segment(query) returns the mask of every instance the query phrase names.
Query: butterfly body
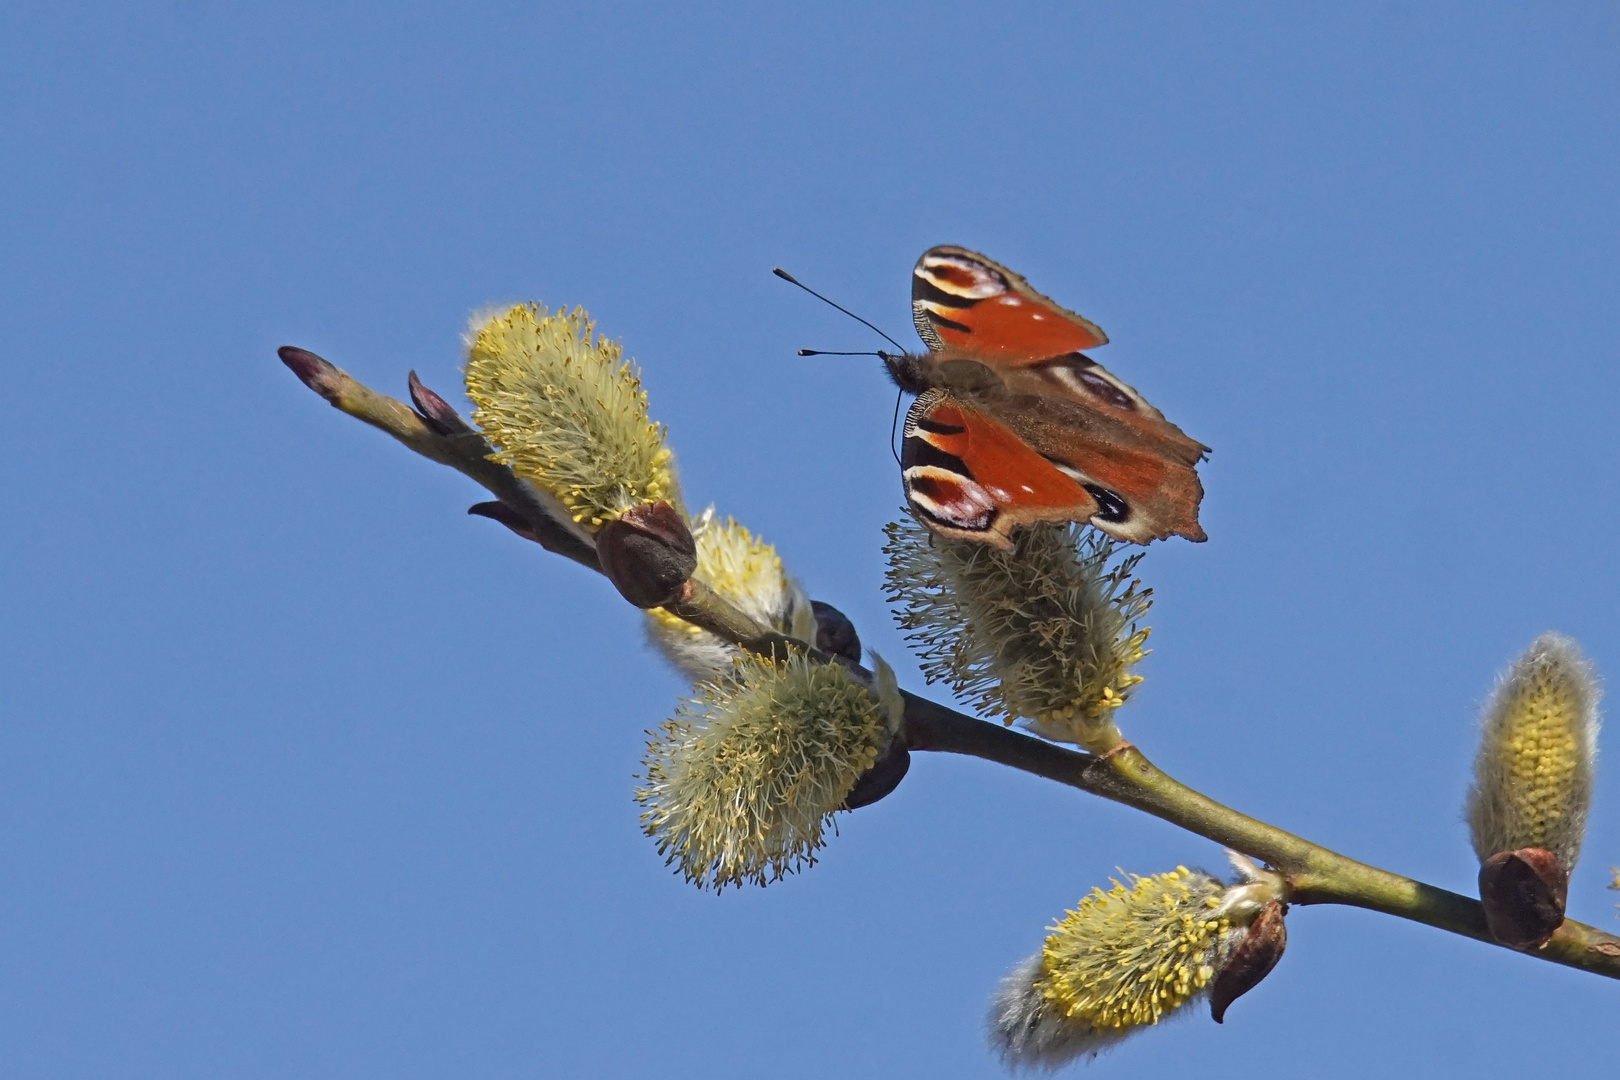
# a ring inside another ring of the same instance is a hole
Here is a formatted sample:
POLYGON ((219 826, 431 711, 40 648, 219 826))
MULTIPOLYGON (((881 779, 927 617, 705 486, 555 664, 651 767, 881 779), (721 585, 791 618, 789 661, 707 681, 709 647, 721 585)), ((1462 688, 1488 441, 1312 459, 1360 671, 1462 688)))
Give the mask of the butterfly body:
POLYGON ((1209 449, 1188 437, 1134 390, 1081 351, 1108 342, 1100 328, 1031 289, 1023 278, 982 256, 958 247, 931 248, 918 262, 913 275, 913 319, 930 352, 883 357, 896 384, 917 396, 906 417, 901 466, 907 497, 919 516, 939 534, 1009 547, 1016 527, 1043 521, 1085 521, 1119 539, 1142 543, 1176 534, 1198 542, 1207 538, 1196 517, 1203 491, 1194 468, 1209 449))

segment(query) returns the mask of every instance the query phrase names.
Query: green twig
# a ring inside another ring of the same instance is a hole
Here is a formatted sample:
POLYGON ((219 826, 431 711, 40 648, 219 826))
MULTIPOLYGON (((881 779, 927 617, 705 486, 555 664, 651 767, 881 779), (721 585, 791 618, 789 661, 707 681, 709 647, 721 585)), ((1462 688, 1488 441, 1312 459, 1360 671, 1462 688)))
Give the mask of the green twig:
MULTIPOLYGON (((1104 755, 1082 753, 1024 735, 906 693, 905 732, 909 748, 974 756, 1038 775, 1144 811, 1222 845, 1269 863, 1287 878, 1290 902, 1301 905, 1329 903, 1367 908, 1493 944, 1479 901, 1366 865, 1237 812, 1189 788, 1157 769, 1134 747, 1126 743, 1104 755)), ((371 390, 315 354, 289 347, 281 350, 282 360, 309 386, 335 407, 391 435, 419 454, 461 471, 496 495, 504 511, 477 510, 548 549, 600 572, 593 545, 559 521, 544 494, 492 459, 490 445, 436 397, 412 382, 422 413, 371 390)), ((744 649, 770 654, 792 645, 826 661, 833 659, 760 625, 699 582, 689 582, 680 599, 666 610, 744 649)), ((1548 943, 1528 955, 1620 980, 1620 938, 1567 919, 1548 943)))

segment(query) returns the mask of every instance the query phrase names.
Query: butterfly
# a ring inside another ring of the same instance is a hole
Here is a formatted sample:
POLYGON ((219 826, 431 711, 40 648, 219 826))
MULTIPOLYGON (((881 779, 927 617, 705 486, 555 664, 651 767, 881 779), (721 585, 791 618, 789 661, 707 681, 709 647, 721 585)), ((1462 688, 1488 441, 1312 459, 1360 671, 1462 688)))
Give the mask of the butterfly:
POLYGON ((1116 539, 1143 544, 1175 534, 1198 542, 1208 538, 1196 519, 1203 492, 1195 467, 1210 449, 1185 435, 1137 392, 1082 352, 1108 343, 1101 328, 1032 289, 1022 277, 982 255, 956 246, 937 246, 924 253, 912 271, 913 322, 929 350, 926 354, 881 354, 896 384, 916 397, 905 419, 901 457, 904 491, 913 510, 935 533, 1011 549, 1014 529, 1037 522, 1087 522, 1116 539))

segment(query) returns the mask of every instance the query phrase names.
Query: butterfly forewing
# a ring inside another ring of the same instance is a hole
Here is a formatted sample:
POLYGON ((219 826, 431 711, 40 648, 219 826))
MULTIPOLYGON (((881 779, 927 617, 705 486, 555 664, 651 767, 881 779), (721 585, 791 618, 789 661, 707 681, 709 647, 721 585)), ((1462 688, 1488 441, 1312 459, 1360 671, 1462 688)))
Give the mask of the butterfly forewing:
POLYGON ((912 293, 914 321, 920 335, 934 352, 949 349, 1010 364, 1035 361, 1106 344, 1108 339, 1099 327, 1030 288, 1021 276, 978 254, 953 246, 938 246, 924 253, 914 268, 912 293))

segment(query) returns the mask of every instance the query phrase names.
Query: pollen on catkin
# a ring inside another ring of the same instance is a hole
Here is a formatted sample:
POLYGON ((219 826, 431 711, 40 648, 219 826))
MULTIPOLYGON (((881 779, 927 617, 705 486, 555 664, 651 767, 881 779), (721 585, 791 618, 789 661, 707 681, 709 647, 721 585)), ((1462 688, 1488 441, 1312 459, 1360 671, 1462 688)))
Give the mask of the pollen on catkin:
POLYGON ((1113 561, 1115 542, 1084 526, 1047 524, 1019 530, 1010 553, 983 543, 938 537, 910 516, 888 526, 886 593, 929 681, 944 681, 982 712, 1001 716, 1009 725, 1016 719, 1043 737, 1100 751, 1110 749, 1120 740, 1112 715, 1142 679, 1131 670, 1144 655, 1148 628, 1136 625, 1151 605, 1151 592, 1130 576, 1141 555, 1113 561))
POLYGON ((1467 795, 1466 811, 1473 847, 1482 862, 1497 853, 1531 847, 1548 849, 1566 873, 1572 869, 1579 855, 1592 788, 1600 692, 1595 675, 1573 641, 1553 632, 1539 636, 1500 680, 1482 712, 1480 741, 1474 765, 1474 782, 1467 795))
POLYGON ((991 1044, 1010 1067, 1053 1070, 1079 1057, 1093 1056, 1144 1026, 1149 1026, 1207 992, 1222 963, 1246 933, 1248 924, 1280 886, 1280 879, 1244 860, 1237 864, 1244 880, 1230 888, 1208 874, 1181 867, 1168 873, 1113 882, 1108 893, 1096 888, 1052 927, 1040 953, 1022 963, 1003 981, 992 1003, 989 1024, 991 1044))
POLYGON ((1155 1023, 1205 989, 1212 978, 1232 924, 1219 910, 1226 887, 1212 876, 1180 867, 1172 872, 1145 877, 1127 875, 1129 885, 1116 881, 1107 893, 1097 888, 1053 926, 1042 950, 1042 990, 1061 1015, 1102 1030, 1121 1030, 1155 1023))
MULTIPOLYGON (((717 520, 711 507, 690 521, 697 552, 697 568, 692 575, 761 624, 783 632, 791 632, 799 608, 809 611, 808 602, 788 578, 776 550, 733 519, 717 520)), ((728 675, 741 653, 735 646, 663 610, 647 610, 647 630, 649 638, 676 667, 694 681, 728 675)))
POLYGON ((730 676, 699 684, 694 695, 651 737, 643 764, 644 785, 636 791, 644 831, 655 839, 659 851, 693 884, 718 891, 728 885, 767 884, 812 863, 831 816, 894 735, 897 718, 877 691, 864 686, 842 665, 817 663, 800 654, 781 662, 750 655, 738 660, 730 676))
POLYGON ((465 389, 476 406, 473 418, 496 449, 495 458, 557 499, 573 522, 589 533, 633 506, 662 499, 680 507, 680 497, 671 454, 664 444, 665 429, 648 418, 647 399, 635 367, 623 358, 619 343, 599 336, 582 307, 550 314, 543 305, 517 305, 470 328, 465 389))

